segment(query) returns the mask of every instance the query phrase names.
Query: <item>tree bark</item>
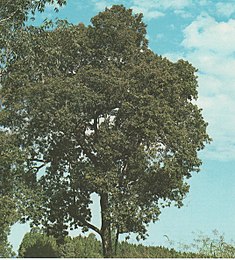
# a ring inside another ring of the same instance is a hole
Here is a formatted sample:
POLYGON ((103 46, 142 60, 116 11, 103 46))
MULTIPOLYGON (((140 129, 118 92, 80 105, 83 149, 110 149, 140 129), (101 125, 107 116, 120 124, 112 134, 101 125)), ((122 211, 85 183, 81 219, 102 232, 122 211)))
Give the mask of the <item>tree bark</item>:
POLYGON ((107 193, 103 193, 100 198, 101 212, 102 225, 101 228, 101 237, 102 241, 103 255, 105 258, 109 258, 113 257, 113 249, 112 242, 111 229, 111 225, 108 209, 109 211, 108 202, 108 195, 107 193))
POLYGON ((114 251, 115 257, 117 254, 117 249, 118 245, 119 235, 120 234, 119 231, 119 226, 118 226, 116 231, 115 240, 114 251))

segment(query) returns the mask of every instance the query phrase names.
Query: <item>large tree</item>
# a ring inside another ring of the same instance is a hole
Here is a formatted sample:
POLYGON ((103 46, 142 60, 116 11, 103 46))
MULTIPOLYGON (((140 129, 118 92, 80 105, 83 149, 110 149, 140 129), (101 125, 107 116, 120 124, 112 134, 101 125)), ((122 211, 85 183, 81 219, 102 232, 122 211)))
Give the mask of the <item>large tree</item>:
POLYGON ((100 13, 91 20, 92 24, 86 27, 82 24, 70 25, 61 21, 56 28, 48 30, 42 28, 28 27, 21 29, 15 41, 11 42, 12 50, 17 53, 2 76, 2 89, 3 105, 1 113, 1 125, 9 130, 17 136, 20 149, 27 155, 26 166, 29 183, 40 198, 41 204, 36 214, 28 215, 36 224, 42 224, 48 232, 59 239, 66 235, 69 228, 81 227, 91 229, 101 236, 104 256, 109 257, 113 255, 112 233, 115 233, 117 242, 119 234, 135 232, 138 238, 145 238, 148 223, 158 220, 161 206, 169 206, 173 201, 179 208, 183 205, 182 201, 189 189, 187 179, 191 177, 191 173, 199 171, 201 161, 196 153, 204 148, 204 144, 210 140, 206 132, 207 124, 202 117, 201 110, 194 102, 197 98, 197 82, 194 67, 186 61, 180 60, 175 63, 155 54, 148 47, 146 37, 146 26, 142 21, 142 14, 134 15, 131 10, 120 6, 115 6, 100 13), (96 194, 100 201, 101 227, 91 224, 91 194, 96 194))

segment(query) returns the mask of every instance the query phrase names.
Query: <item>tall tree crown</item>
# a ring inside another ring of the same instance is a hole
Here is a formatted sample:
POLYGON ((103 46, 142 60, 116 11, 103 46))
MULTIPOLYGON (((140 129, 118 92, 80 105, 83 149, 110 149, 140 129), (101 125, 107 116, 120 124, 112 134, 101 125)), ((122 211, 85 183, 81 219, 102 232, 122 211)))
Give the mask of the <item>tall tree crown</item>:
POLYGON ((3 98, 1 124, 15 133, 20 141, 20 147, 27 155, 28 174, 34 175, 35 186, 44 202, 37 215, 31 216, 36 224, 42 223, 49 232, 64 236, 68 227, 74 228, 81 226, 95 230, 104 238, 108 227, 120 233, 134 232, 144 239, 147 224, 158 219, 160 212, 160 202, 167 206, 172 200, 180 207, 189 187, 186 181, 193 171, 198 171, 201 162, 196 153, 210 140, 206 132, 207 124, 202 117, 201 110, 192 101, 197 98, 197 82, 194 67, 186 61, 180 60, 175 63, 153 53, 148 47, 146 37, 146 26, 142 20, 142 15, 133 15, 131 10, 121 6, 114 6, 93 17, 91 26, 65 24, 58 26, 53 30, 47 30, 40 28, 27 27, 18 31, 17 41, 11 43, 12 51, 17 54, 8 67, 3 77, 3 87, 1 91, 3 98), (92 193, 96 193, 101 199, 102 228, 91 225, 91 213, 90 206, 92 193), (46 171, 42 174, 36 173, 44 167, 46 171))

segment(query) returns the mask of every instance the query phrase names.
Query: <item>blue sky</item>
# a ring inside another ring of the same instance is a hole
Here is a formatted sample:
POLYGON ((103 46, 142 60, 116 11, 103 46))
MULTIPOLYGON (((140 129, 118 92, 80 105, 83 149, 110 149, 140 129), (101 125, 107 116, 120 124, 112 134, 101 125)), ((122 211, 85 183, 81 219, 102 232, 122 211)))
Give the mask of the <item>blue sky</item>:
MULTIPOLYGON (((182 209, 168 208, 163 210, 159 221, 149 226, 149 237, 143 244, 150 245, 166 245, 166 234, 171 240, 188 243, 196 236, 191 233, 202 231, 207 234, 211 234, 213 228, 224 234, 227 240, 235 239, 235 146, 235 4, 234 0, 131 0, 127 1, 121 0, 68 0, 68 4, 56 14, 53 11, 54 6, 48 6, 44 14, 37 14, 37 22, 47 18, 53 18, 57 16, 61 18, 66 18, 71 22, 76 24, 80 22, 89 24, 91 18, 106 7, 115 4, 122 4, 133 9, 137 13, 142 12, 144 16, 144 21, 148 25, 147 29, 149 42, 149 46, 154 52, 167 57, 173 61, 183 58, 192 63, 198 69, 199 97, 197 103, 203 110, 204 119, 209 123, 208 132, 214 141, 199 154, 203 162, 200 173, 194 174, 190 181, 191 189, 185 201, 185 205, 182 209)), ((27 226, 18 224, 13 227, 10 239, 16 250, 23 235, 28 230, 27 226)), ((98 207, 94 204, 94 210, 98 207)))

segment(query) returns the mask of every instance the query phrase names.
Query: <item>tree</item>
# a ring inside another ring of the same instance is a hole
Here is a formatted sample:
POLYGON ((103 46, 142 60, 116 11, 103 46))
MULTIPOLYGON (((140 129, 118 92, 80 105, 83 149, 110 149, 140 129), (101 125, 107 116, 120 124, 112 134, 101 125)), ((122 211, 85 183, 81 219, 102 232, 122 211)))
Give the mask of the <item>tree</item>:
POLYGON ((81 226, 84 230, 91 229, 101 236, 104 257, 113 256, 112 232, 116 234, 116 245, 120 233, 136 233, 138 239, 145 238, 148 222, 157 220, 162 206, 169 206, 173 201, 178 208, 183 205, 182 201, 189 189, 187 179, 191 177, 191 173, 199 171, 200 161, 197 154, 210 139, 206 132, 207 123, 203 119, 201 111, 193 101, 197 99, 197 82, 194 67, 186 61, 180 60, 174 63, 152 52, 145 37, 146 33, 146 26, 142 21, 142 14, 133 15, 131 10, 121 6, 113 6, 91 19, 92 25, 86 27, 82 24, 76 25, 61 22, 53 29, 26 27, 19 32, 16 40, 11 43, 12 50, 18 54, 10 63, 2 77, 2 90, 3 104, 1 124, 19 137, 21 150, 27 155, 27 172, 31 179, 30 184, 43 202, 37 211, 37 215, 29 216, 36 225, 42 224, 49 234, 53 234, 60 242, 68 233, 68 228, 72 229, 81 226), (94 193, 100 198, 101 228, 91 224, 91 197, 94 193), (39 171, 45 167, 45 172, 39 171))

